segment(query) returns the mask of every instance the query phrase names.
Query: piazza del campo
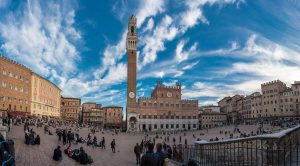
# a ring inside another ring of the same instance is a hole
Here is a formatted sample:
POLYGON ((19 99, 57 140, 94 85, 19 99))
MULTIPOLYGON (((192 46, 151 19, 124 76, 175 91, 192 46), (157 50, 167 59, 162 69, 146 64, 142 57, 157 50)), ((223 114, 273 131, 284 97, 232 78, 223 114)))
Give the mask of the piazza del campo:
MULTIPOLYGON (((295 18, 289 14, 284 23, 276 13, 270 4, 245 0, 209 0, 163 1, 159 0, 99 2, 31 1, 25 2, 0 0, 0 41, 0 159, 2 166, 63 166, 92 165, 115 166, 287 166, 300 166, 300 58, 299 44, 291 36, 299 39, 300 26, 289 22, 295 18), (122 25, 125 29, 118 44, 114 45, 110 43, 108 38, 117 38, 115 33, 120 33, 122 25), (230 48, 215 49, 213 45, 231 42, 230 48), (249 26, 239 17, 245 17, 259 26, 249 26), (237 33, 254 33, 244 40, 237 33), (100 49, 95 43, 99 42, 107 46, 100 49), (285 37, 291 41, 280 42, 281 37, 285 37), (231 25, 218 20, 233 21, 231 25), (96 63, 100 55, 101 67, 96 63), (269 31, 264 30, 255 27, 266 27, 269 31), (280 32, 280 38, 276 35, 272 36, 276 32, 280 32), (256 12, 249 12, 248 7, 256 12), (256 14, 264 15, 258 18, 256 14)), ((289 11, 300 14, 300 4, 293 1, 283 2, 275 1, 283 7, 277 13, 289 11)))

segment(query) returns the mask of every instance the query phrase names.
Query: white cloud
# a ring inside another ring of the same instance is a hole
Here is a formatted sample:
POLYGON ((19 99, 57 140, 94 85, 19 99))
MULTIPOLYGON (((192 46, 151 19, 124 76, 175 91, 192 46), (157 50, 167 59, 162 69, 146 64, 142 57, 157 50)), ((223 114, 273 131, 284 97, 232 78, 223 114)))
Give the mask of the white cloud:
POLYGON ((181 20, 180 23, 183 27, 185 29, 192 27, 197 24, 199 20, 204 23, 208 24, 209 23, 207 19, 203 16, 202 11, 200 8, 200 4, 199 1, 186 1, 186 5, 188 6, 188 10, 187 10, 179 16, 181 17, 180 20, 181 20))
POLYGON ((110 84, 117 84, 122 82, 126 80, 127 76, 127 68, 126 64, 122 63, 118 63, 117 65, 110 68, 110 70, 109 70, 107 75, 102 79, 103 81, 103 83, 110 84))
POLYGON ((183 66, 185 67, 182 67, 183 70, 187 70, 191 69, 199 63, 199 61, 195 61, 197 62, 191 63, 190 64, 183 66))
MULTIPOLYGON (((193 27, 189 26, 181 25, 178 21, 186 12, 179 13, 175 17, 175 21, 170 15, 164 15, 160 21, 156 25, 154 28, 154 17, 165 12, 165 4, 163 0, 147 0, 140 3, 137 10, 137 21, 138 27, 142 27, 146 19, 149 18, 146 25, 142 28, 143 36, 140 36, 139 47, 143 49, 139 54, 138 63, 138 70, 140 70, 145 66, 155 61, 158 53, 165 50, 165 42, 172 41, 179 34, 183 34, 188 29, 183 27, 193 27)), ((127 27, 123 32, 120 41, 115 45, 108 45, 104 51, 103 55, 102 64, 101 68, 94 72, 94 76, 98 78, 102 78, 105 73, 110 68, 116 65, 125 54, 127 27)), ((191 9, 197 14, 199 9, 201 16, 199 15, 193 20, 197 22, 204 19, 197 19, 202 16, 201 6, 207 3, 212 4, 217 3, 222 4, 229 3, 233 3, 236 1, 223 1, 214 1, 196 2, 196 8, 191 9)), ((169 72, 161 71, 151 72, 151 75, 155 77, 164 77, 165 75, 172 74, 176 77, 180 76, 184 73, 181 69, 177 69, 173 68, 169 72)), ((178 53, 177 60, 181 62, 182 61, 186 60, 191 52, 195 51, 197 44, 195 43, 187 50, 183 50, 183 47, 178 53)), ((185 3, 188 11, 194 5, 190 5, 194 1, 190 1, 185 3)), ((192 66, 186 66, 186 70, 192 66)), ((193 25, 196 23, 194 21, 193 25)))
POLYGON ((174 38, 177 34, 177 28, 176 28, 173 26, 172 25, 173 20, 170 16, 166 15, 163 19, 161 23, 154 29, 153 34, 149 35, 146 35, 146 36, 142 38, 142 40, 145 45, 142 51, 142 53, 144 56, 144 58, 142 64, 145 65, 147 64, 155 61, 157 56, 157 52, 162 51, 165 49, 164 44, 165 41, 169 41, 174 39, 174 38))
POLYGON ((155 66, 147 68, 147 70, 145 70, 141 71, 141 74, 138 74, 138 79, 142 79, 151 77, 154 78, 162 78, 167 76, 178 77, 183 75, 184 73, 185 72, 180 69, 177 68, 181 68, 180 67, 172 65, 168 65, 161 67, 160 66, 162 65, 155 65, 155 66))
MULTIPOLYGON (((234 77, 235 81, 240 83, 212 83, 198 82, 194 83, 192 87, 188 88, 183 91, 183 96, 187 98, 210 97, 216 98, 219 100, 227 96, 232 96, 236 94, 247 95, 260 90, 260 85, 265 82, 278 79, 289 84, 293 83, 298 78, 300 78, 300 53, 295 51, 257 35, 251 35, 247 41, 245 47, 240 49, 233 49, 224 56, 237 55, 244 58, 248 59, 247 62, 241 62, 241 61, 233 63, 229 69, 220 68, 219 74, 223 75, 226 79, 229 75, 234 74, 242 74, 246 76, 251 75, 247 80, 243 80, 242 78, 234 77)), ((232 48, 236 48, 236 46, 232 46, 232 48)))
MULTIPOLYGON (((114 45, 108 44, 103 53, 102 63, 102 67, 95 71, 94 74, 95 77, 102 77, 104 73, 117 63, 125 54, 126 52, 126 41, 127 29, 126 27, 123 31, 121 39, 114 45)), ((148 0, 146 1, 141 1, 137 10, 137 16, 136 14, 137 20, 137 26, 140 27, 144 22, 146 18, 153 16, 164 11, 164 5, 165 5, 163 0, 148 0)), ((151 19, 147 22, 150 22, 149 25, 151 28, 151 19)))
POLYGON ((230 3, 232 4, 236 3, 238 7, 241 2, 244 2, 244 0, 186 0, 185 3, 187 10, 180 15, 180 25, 182 26, 182 30, 185 31, 186 31, 186 29, 190 28, 198 24, 199 22, 199 21, 206 24, 209 24, 209 22, 203 14, 203 10, 202 7, 206 4, 212 5, 217 4, 223 5, 226 4, 230 3))
POLYGON ((232 68, 222 71, 227 74, 243 73, 255 75, 265 80, 275 80, 279 79, 283 81, 288 83, 292 83, 295 79, 300 78, 300 53, 278 44, 260 36, 255 35, 251 35, 247 41, 245 47, 241 50, 233 53, 238 55, 248 57, 253 59, 249 62, 237 62, 232 65, 232 68))
POLYGON ((51 76, 52 71, 53 69, 62 76, 66 76, 76 71, 76 62, 80 60, 79 52, 76 48, 76 43, 80 42, 81 36, 80 32, 74 28, 74 22, 75 12, 72 7, 68 8, 64 6, 71 4, 66 4, 60 3, 59 5, 50 1, 45 2, 41 4, 37 1, 27 1, 27 3, 24 7, 22 13, 10 13, 5 15, 5 20, 0 23, 0 34, 3 41, 1 48, 6 54, 23 63, 31 67, 35 71, 44 76, 51 76))
POLYGON ((198 102, 199 106, 203 106, 212 105, 217 105, 218 100, 199 100, 198 102))
POLYGON ((144 23, 145 19, 151 16, 154 16, 160 13, 164 12, 165 5, 164 0, 146 0, 144 1, 140 1, 139 8, 136 16, 137 18, 137 26, 139 27, 144 23))
POLYGON ((93 96, 89 96, 85 97, 82 98, 82 102, 88 102, 86 101, 92 102, 96 102, 100 103, 104 102, 108 100, 113 100, 117 98, 120 98, 122 96, 122 92, 119 90, 105 90, 101 91, 101 93, 94 94, 93 96))
MULTIPOLYGON (((221 83, 211 83, 199 82, 195 82, 192 87, 188 88, 187 88, 182 92, 184 98, 196 98, 203 97, 216 98, 218 99, 214 101, 217 101, 227 96, 232 96, 236 94, 244 95, 248 95, 254 93, 252 92, 260 91, 260 86, 263 81, 261 80, 249 80, 245 81, 241 81, 240 83, 229 84, 221 83)), ((209 103, 212 104, 214 103, 209 103)))
POLYGON ((181 40, 178 44, 176 48, 176 57, 175 57, 178 62, 181 62, 188 59, 189 55, 196 51, 197 47, 197 43, 195 43, 186 51, 183 50, 183 49, 187 42, 187 40, 181 40))
MULTIPOLYGON (((144 47, 141 53, 141 57, 143 58, 142 63, 142 67, 155 61, 158 53, 165 50, 165 43, 173 40, 179 35, 183 34, 190 28, 195 26, 200 21, 204 23, 208 23, 208 21, 203 15, 202 6, 206 4, 212 5, 217 4, 223 5, 228 3, 232 4, 242 2, 239 0, 189 0, 184 2, 187 8, 188 9, 173 16, 165 15, 161 21, 153 31, 145 34, 141 39, 140 45, 144 47)), ((188 58, 189 52, 195 51, 197 46, 196 42, 186 53, 182 51, 185 42, 183 41, 179 43, 177 51, 178 53, 177 60, 180 61, 186 60, 188 58)), ((236 42, 232 44, 232 48, 237 48, 236 42)))
POLYGON ((153 29, 154 25, 154 19, 152 18, 150 18, 147 23, 147 25, 143 30, 143 32, 145 32, 153 29))
POLYGON ((120 63, 116 65, 112 67, 111 67, 107 74, 102 78, 95 78, 91 80, 84 77, 86 73, 81 73, 79 74, 75 77, 67 80, 64 84, 64 90, 63 95, 65 96, 78 97, 84 97, 84 99, 89 99, 91 98, 93 99, 100 98, 99 94, 93 97, 86 97, 88 96, 92 93, 98 92, 109 91, 111 90, 109 90, 112 85, 116 85, 121 83, 125 81, 127 73, 127 69, 126 64, 122 63, 120 63))

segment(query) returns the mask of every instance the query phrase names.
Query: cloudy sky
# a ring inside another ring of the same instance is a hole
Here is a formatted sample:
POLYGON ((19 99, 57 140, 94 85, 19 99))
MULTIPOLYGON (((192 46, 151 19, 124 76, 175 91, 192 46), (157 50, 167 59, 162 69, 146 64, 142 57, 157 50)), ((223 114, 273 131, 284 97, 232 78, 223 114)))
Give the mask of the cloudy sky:
POLYGON ((198 99, 200 105, 213 104, 223 97, 238 93, 245 95, 258 90, 263 82, 280 79, 288 84, 300 79, 300 1, 296 0, 186 0, 111 0, 107 1, 91 0, 87 1, 71 0, 27 0, 0 0, 0 53, 29 67, 35 72, 56 83, 63 91, 63 95, 67 97, 80 97, 83 101, 92 101, 107 105, 113 104, 122 106, 126 106, 126 84, 127 58, 125 50, 125 42, 128 17, 132 14, 136 15, 138 22, 139 43, 138 50, 138 65, 137 96, 149 96, 157 80, 161 80, 167 85, 171 85, 177 82, 181 82, 183 86, 183 98, 198 99))

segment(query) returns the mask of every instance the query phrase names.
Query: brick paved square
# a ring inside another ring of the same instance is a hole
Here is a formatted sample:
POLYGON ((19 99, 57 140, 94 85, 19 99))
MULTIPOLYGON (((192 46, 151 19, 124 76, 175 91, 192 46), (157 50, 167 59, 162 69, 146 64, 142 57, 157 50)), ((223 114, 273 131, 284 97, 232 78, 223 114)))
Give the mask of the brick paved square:
MULTIPOLYGON (((19 126, 13 126, 11 130, 8 134, 8 138, 14 139, 15 145, 15 156, 17 165, 26 166, 36 166, 73 165, 81 165, 72 159, 63 154, 63 160, 58 162, 52 160, 53 151, 59 144, 62 150, 66 148, 62 143, 58 141, 58 138, 55 134, 53 135, 44 134, 43 128, 32 127, 35 132, 40 135, 41 139, 41 145, 26 145, 24 142, 25 138, 24 136, 23 125, 19 126)), ((104 136, 106 140, 106 149, 102 149, 98 147, 94 148, 85 144, 72 145, 72 148, 78 147, 82 146, 87 153, 92 156, 94 163, 91 165, 118 166, 131 166, 135 165, 135 156, 133 152, 134 145, 138 142, 140 143, 143 138, 144 138, 144 134, 135 134, 121 133, 116 135, 108 131, 103 134, 97 131, 95 134, 98 140, 104 136), (110 147, 110 143, 112 139, 116 139, 116 153, 112 153, 110 147)), ((179 142, 179 136, 183 137, 182 138, 182 144, 184 144, 184 140, 187 139, 188 144, 193 144, 197 138, 208 140, 217 136, 221 139, 221 138, 228 139, 224 134, 220 136, 220 130, 224 130, 228 131, 233 132, 235 126, 228 126, 224 127, 214 128, 207 131, 203 130, 192 132, 187 132, 185 137, 183 133, 178 133, 170 136, 170 140, 169 144, 173 145, 173 138, 175 137, 177 145, 179 142), (193 139, 193 133, 197 137, 193 139), (200 135, 201 132, 205 135, 200 135)), ((241 125, 239 127, 242 132, 250 133, 251 131, 255 132, 258 126, 247 126, 241 125)), ((82 128, 84 129, 80 129, 79 133, 83 138, 87 138, 89 132, 87 128, 82 128)), ((156 143, 163 141, 164 137, 162 134, 162 139, 156 139, 156 143)), ((50 130, 54 133, 55 129, 50 126, 50 130)), ((150 133, 149 137, 153 138, 155 135, 150 133)), ((238 136, 238 134, 235 134, 234 137, 238 136)))

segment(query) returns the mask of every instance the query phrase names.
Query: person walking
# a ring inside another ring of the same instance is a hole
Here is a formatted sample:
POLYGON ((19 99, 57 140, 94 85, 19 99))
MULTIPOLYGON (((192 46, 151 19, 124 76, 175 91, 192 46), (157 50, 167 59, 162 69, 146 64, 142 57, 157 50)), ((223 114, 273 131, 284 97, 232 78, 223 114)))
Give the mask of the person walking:
POLYGON ((144 141, 142 140, 140 144, 141 152, 142 154, 144 151, 144 141))
POLYGON ((96 136, 94 136, 93 141, 93 147, 92 145, 93 149, 96 145, 97 147, 97 140, 96 136))
POLYGON ((63 145, 66 145, 67 137, 65 129, 62 134, 63 138, 63 145))
POLYGON ((115 139, 113 139, 113 141, 111 143, 111 148, 113 153, 115 153, 115 145, 116 147, 115 139))
POLYGON ((105 139, 106 138, 102 137, 102 141, 101 145, 102 149, 105 149, 105 139))
POLYGON ((141 149, 138 143, 136 143, 136 146, 134 148, 134 152, 136 156, 136 164, 139 165, 140 163, 140 161, 141 149))
POLYGON ((58 137, 58 141, 61 141, 62 134, 61 131, 58 131, 58 135, 57 133, 58 137))

